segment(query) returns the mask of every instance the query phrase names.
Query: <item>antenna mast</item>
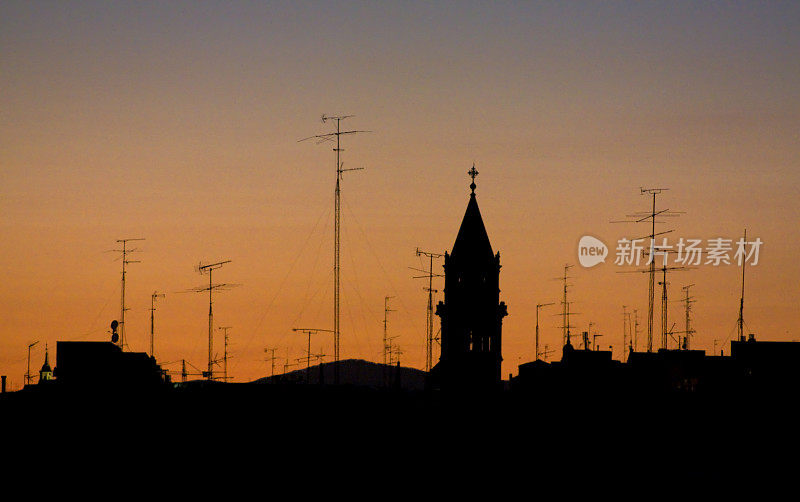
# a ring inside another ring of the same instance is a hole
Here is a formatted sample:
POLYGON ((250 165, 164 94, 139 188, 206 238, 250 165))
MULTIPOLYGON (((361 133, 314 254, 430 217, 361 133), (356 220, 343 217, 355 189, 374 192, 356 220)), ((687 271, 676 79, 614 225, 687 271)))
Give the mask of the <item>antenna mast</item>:
POLYGON ((570 338, 569 311, 569 304, 567 300, 567 294, 568 286, 567 279, 569 278, 567 275, 568 269, 573 266, 568 264, 564 266, 563 287, 562 312, 563 345, 566 346, 571 344, 570 338))
MULTIPOLYGON (((739 317, 737 323, 738 337, 739 341, 745 341, 744 330, 743 308, 744 304, 745 282, 745 276, 746 258, 742 262, 742 284, 740 302, 739 317)), ((743 245, 747 246, 746 245, 746 228, 744 231, 743 245)))
POLYGON ((389 309, 388 303, 389 299, 394 298, 393 296, 386 296, 384 300, 383 340, 383 364, 386 365, 387 364, 388 334, 388 312, 393 312, 396 310, 389 309))
POLYGON ((541 354, 539 350, 539 312, 541 308, 546 306, 555 305, 552 301, 551 303, 539 304, 536 305, 536 315, 535 338, 535 360, 539 360, 541 354))
POLYGON ((264 351, 266 354, 267 352, 271 353, 271 357, 267 359, 264 360, 266 361, 270 361, 271 363, 271 377, 274 377, 275 367, 275 361, 276 359, 275 354, 276 348, 265 348, 264 351))
MULTIPOLYGON (((329 120, 335 121, 336 127, 335 132, 312 136, 298 141, 304 141, 308 139, 317 138, 319 142, 330 141, 335 137, 336 146, 333 150, 336 154, 335 210, 334 263, 334 359, 337 364, 340 356, 340 233, 341 220, 340 215, 340 199, 341 191, 340 186, 343 172, 348 171, 361 170, 365 168, 357 168, 343 169, 340 157, 343 150, 340 145, 341 135, 352 134, 370 131, 353 130, 341 131, 340 122, 345 119, 353 117, 353 115, 333 116, 327 116, 323 113, 322 118, 323 123, 329 120)), ((339 384, 339 365, 335 364, 335 382, 339 384)))
POLYGON ((223 381, 227 382, 228 378, 227 370, 228 350, 228 340, 229 342, 228 334, 228 330, 232 328, 231 326, 222 326, 217 328, 223 332, 224 336, 223 340, 224 340, 223 365, 223 381))
POLYGON ((208 291, 209 295, 208 349, 208 368, 204 375, 209 381, 213 380, 213 366, 214 362, 213 355, 213 308, 212 310, 213 300, 212 296, 214 290, 234 286, 233 284, 213 284, 212 279, 213 271, 220 268, 224 265, 231 262, 231 260, 226 260, 220 262, 203 265, 202 262, 198 265, 197 269, 200 274, 208 273, 209 279, 209 283, 207 287, 202 286, 194 289, 195 292, 208 291))
POLYGON ((154 313, 156 309, 155 307, 157 298, 164 298, 166 294, 160 294, 156 291, 154 291, 151 296, 151 306, 150 310, 151 314, 150 339, 150 356, 154 359, 154 313))
MULTIPOLYGON (((306 374, 306 384, 310 383, 310 362, 313 356, 311 350, 311 335, 321 332, 333 333, 336 334, 334 330, 321 329, 309 328, 292 328, 292 331, 304 333, 308 336, 307 355, 305 359, 307 363, 306 374)), ((302 360, 304 358, 300 358, 298 361, 302 360)), ((288 354, 287 356, 287 364, 288 362, 288 354)), ((338 363, 335 367, 338 367, 338 363)))
POLYGON ((127 309, 125 305, 126 266, 128 264, 141 262, 138 260, 127 260, 127 254, 139 251, 137 248, 129 249, 127 247, 127 242, 134 241, 142 241, 146 239, 142 238, 129 238, 127 239, 118 239, 116 243, 122 243, 123 245, 121 250, 114 250, 122 253, 121 295, 121 312, 119 324, 119 347, 124 350, 125 346, 125 313, 127 309))
POLYGON ((685 325, 683 349, 688 351, 690 348, 690 341, 694 331, 691 327, 691 319, 690 315, 691 309, 691 304, 694 303, 693 297, 690 297, 690 288, 696 284, 691 284, 683 287, 682 288, 685 294, 684 300, 685 304, 685 325))
POLYGON ((414 276, 414 278, 428 278, 429 282, 428 287, 423 289, 428 292, 426 336, 426 363, 425 370, 430 372, 433 366, 433 350, 434 332, 433 327, 434 323, 433 294, 437 292, 432 286, 432 281, 433 277, 443 277, 443 274, 433 274, 433 260, 437 258, 441 258, 444 254, 423 251, 416 247, 416 256, 425 256, 429 258, 429 266, 428 270, 412 269, 427 274, 423 276, 414 276))
MULTIPOLYGON (((611 223, 619 223, 623 222, 638 223, 645 222, 650 220, 651 224, 651 232, 647 237, 650 243, 648 255, 649 274, 648 293, 648 329, 647 352, 652 352, 653 343, 655 279, 655 258, 657 254, 664 254, 664 263, 666 263, 666 254, 660 251, 656 251, 655 236, 669 233, 673 231, 671 230, 656 233, 655 229, 656 217, 673 217, 678 216, 681 212, 673 212, 668 209, 656 210, 656 196, 670 189, 666 188, 655 188, 647 189, 639 187, 641 195, 652 195, 652 209, 647 212, 639 212, 627 216, 636 219, 630 220, 615 221, 611 223)), ((664 321, 662 311, 662 323, 664 321)))

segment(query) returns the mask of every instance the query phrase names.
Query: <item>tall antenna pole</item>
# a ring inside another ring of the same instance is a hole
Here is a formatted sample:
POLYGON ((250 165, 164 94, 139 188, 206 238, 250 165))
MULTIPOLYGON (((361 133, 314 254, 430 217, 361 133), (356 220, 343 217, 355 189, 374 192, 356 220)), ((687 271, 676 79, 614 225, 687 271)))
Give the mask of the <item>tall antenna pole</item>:
POLYGON ((154 359, 154 313, 156 309, 155 307, 157 298, 164 298, 166 294, 160 294, 156 291, 154 291, 151 296, 151 306, 150 311, 151 315, 150 338, 150 356, 154 359))
POLYGON ((668 292, 666 276, 667 266, 662 267, 663 273, 663 279, 659 283, 662 287, 662 310, 661 314, 662 334, 662 340, 661 347, 668 350, 668 337, 667 333, 668 329, 668 307, 667 294, 668 292))
POLYGON ((226 264, 231 262, 231 260, 227 260, 205 265, 201 263, 197 266, 198 273, 203 274, 208 273, 209 281, 207 288, 202 286, 192 290, 196 292, 208 291, 209 295, 208 337, 208 365, 206 374, 204 375, 209 381, 213 380, 213 365, 214 363, 213 352, 213 291, 217 289, 230 287, 234 284, 214 284, 212 280, 213 271, 221 267, 226 264))
POLYGON ((130 238, 126 239, 119 239, 115 242, 123 244, 122 249, 115 252, 122 252, 121 296, 121 311, 119 325, 119 347, 124 350, 125 346, 125 313, 127 309, 125 303, 126 269, 126 265, 133 263, 141 263, 137 260, 128 260, 126 255, 139 250, 135 248, 131 249, 127 249, 127 242, 132 241, 141 241, 146 240, 143 238, 130 238))
POLYGON ((691 325, 691 318, 690 316, 692 299, 689 290, 695 284, 691 284, 683 287, 682 288, 685 294, 684 303, 685 301, 685 336, 683 346, 685 350, 690 350, 690 341, 694 331, 692 330, 691 325))
POLYGON ((540 356, 539 345, 539 312, 541 308, 546 306, 555 305, 552 301, 551 303, 539 304, 536 305, 536 315, 535 338, 535 360, 539 360, 540 356))
POLYGON ((425 273, 425 276, 414 276, 414 278, 427 278, 429 282, 427 288, 423 288, 428 292, 428 298, 426 324, 426 363, 425 370, 430 372, 433 366, 434 317, 433 300, 433 294, 437 292, 432 286, 433 277, 442 277, 442 274, 433 274, 433 260, 437 258, 441 258, 443 254, 428 252, 416 248, 416 256, 425 256, 429 258, 429 266, 428 270, 413 269, 425 273))
POLYGON ((572 267, 572 265, 564 265, 563 288, 562 311, 562 322, 563 344, 565 346, 570 344, 569 317, 569 304, 567 300, 567 294, 568 286, 567 279, 569 278, 567 275, 568 269, 572 267))
MULTIPOLYGON (((742 262, 742 282, 740 302, 739 317, 737 323, 738 337, 739 341, 745 341, 744 330, 743 308, 744 304, 745 282, 745 274, 746 258, 742 262)), ((746 246, 746 228, 744 231, 743 245, 746 246)))
POLYGON ((655 235, 655 221, 656 195, 662 191, 659 189, 651 189, 649 190, 641 189, 643 194, 648 193, 652 194, 653 198, 652 207, 652 232, 650 236, 650 240, 651 246, 650 250, 649 271, 648 308, 648 342, 647 351, 651 353, 652 349, 653 322, 654 312, 654 296, 655 260, 654 251, 655 243, 654 239, 655 235))
POLYGON ((322 123, 332 119, 336 125, 336 131, 332 133, 317 135, 302 139, 301 141, 313 138, 323 141, 331 141, 335 137, 336 146, 333 150, 336 154, 335 212, 334 261, 334 359, 336 363, 334 368, 335 374, 335 383, 339 383, 340 333, 340 227, 341 223, 340 212, 341 181, 343 172, 364 169, 360 168, 343 169, 340 158, 342 150, 340 142, 341 135, 370 131, 351 130, 342 132, 340 126, 341 121, 354 115, 328 116, 322 114, 322 123))
POLYGON ((384 305, 383 336, 383 364, 386 366, 387 362, 388 322, 388 312, 392 312, 396 310, 389 309, 388 303, 389 299, 394 298, 393 296, 386 296, 384 300, 384 305))

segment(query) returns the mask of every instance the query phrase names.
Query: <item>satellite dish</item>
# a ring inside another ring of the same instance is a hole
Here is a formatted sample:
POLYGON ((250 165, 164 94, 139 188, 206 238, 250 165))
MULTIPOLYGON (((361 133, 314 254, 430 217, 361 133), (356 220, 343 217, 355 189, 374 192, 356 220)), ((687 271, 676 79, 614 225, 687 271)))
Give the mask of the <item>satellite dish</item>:
POLYGON ((112 331, 116 332, 116 330, 119 324, 117 320, 113 320, 111 323, 110 328, 111 326, 112 331))
POLYGON ((112 335, 111 339, 112 343, 116 343, 115 344, 118 342, 119 338, 118 334, 115 331, 112 335))

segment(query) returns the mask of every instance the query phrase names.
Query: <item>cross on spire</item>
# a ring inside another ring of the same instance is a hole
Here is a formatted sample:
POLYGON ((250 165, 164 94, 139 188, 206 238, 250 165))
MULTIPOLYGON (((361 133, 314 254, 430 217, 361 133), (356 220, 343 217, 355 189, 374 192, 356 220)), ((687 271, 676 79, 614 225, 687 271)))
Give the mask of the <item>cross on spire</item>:
POLYGON ((474 164, 474 162, 472 167, 469 172, 468 170, 468 175, 470 175, 472 179, 472 183, 470 185, 471 191, 472 189, 472 193, 474 196, 474 191, 476 187, 476 186, 475 182, 474 184, 475 178, 479 173, 476 169, 474 164))

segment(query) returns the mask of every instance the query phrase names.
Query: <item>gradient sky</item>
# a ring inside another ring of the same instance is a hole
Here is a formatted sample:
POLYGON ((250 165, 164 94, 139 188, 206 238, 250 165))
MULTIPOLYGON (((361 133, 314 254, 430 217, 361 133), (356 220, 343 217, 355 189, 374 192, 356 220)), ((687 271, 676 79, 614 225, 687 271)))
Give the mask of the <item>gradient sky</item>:
MULTIPOLYGON (((425 268, 414 248, 442 252, 451 248, 469 197, 467 170, 476 163, 478 200, 493 247, 501 252, 501 298, 510 306, 503 330, 503 375, 516 374, 518 364, 532 360, 536 303, 560 302, 562 266, 570 262, 575 332, 592 326, 619 359, 622 345, 622 305, 637 309, 646 332, 647 278, 612 263, 616 239, 645 236, 647 226, 609 223, 650 206, 639 187, 668 187, 658 206, 686 213, 662 226, 676 238, 738 238, 744 230, 763 241, 758 266, 748 268, 745 322, 760 340, 798 340, 800 180, 800 3, 784 2, 3 2, 0 6, 0 366, 13 389, 22 385, 28 343, 38 339, 30 365, 38 371, 46 342, 53 353, 57 340, 107 340, 109 323, 120 316, 120 266, 116 239, 144 237, 128 275, 127 339, 132 350, 148 351, 150 293, 165 292, 156 312, 156 358, 174 372, 183 358, 200 369, 207 364, 207 297, 184 291, 208 281, 193 269, 199 261, 233 260, 214 275, 216 281, 242 284, 215 297, 215 324, 230 327, 229 375, 241 382, 269 374, 264 347, 277 347, 277 357, 302 358, 306 340, 291 327, 332 327, 334 157, 329 145, 297 140, 333 130, 320 115, 355 114, 342 125, 373 132, 346 137, 343 167, 367 169, 344 175, 342 216, 342 356, 380 361, 384 296, 390 296, 389 333, 403 349, 402 364, 423 368, 427 296, 411 267, 425 268), (612 247, 608 263, 586 270, 577 264, 577 242, 589 233, 612 247)), ((670 298, 678 300, 683 285, 694 283, 694 347, 710 350, 735 334, 741 279, 739 266, 703 267, 670 275, 670 298)), ((558 305, 541 312, 542 345, 561 349, 558 305)), ((333 354, 329 335, 314 337, 312 351, 333 354)), ((683 329, 682 304, 670 302, 670 319, 683 329)))

